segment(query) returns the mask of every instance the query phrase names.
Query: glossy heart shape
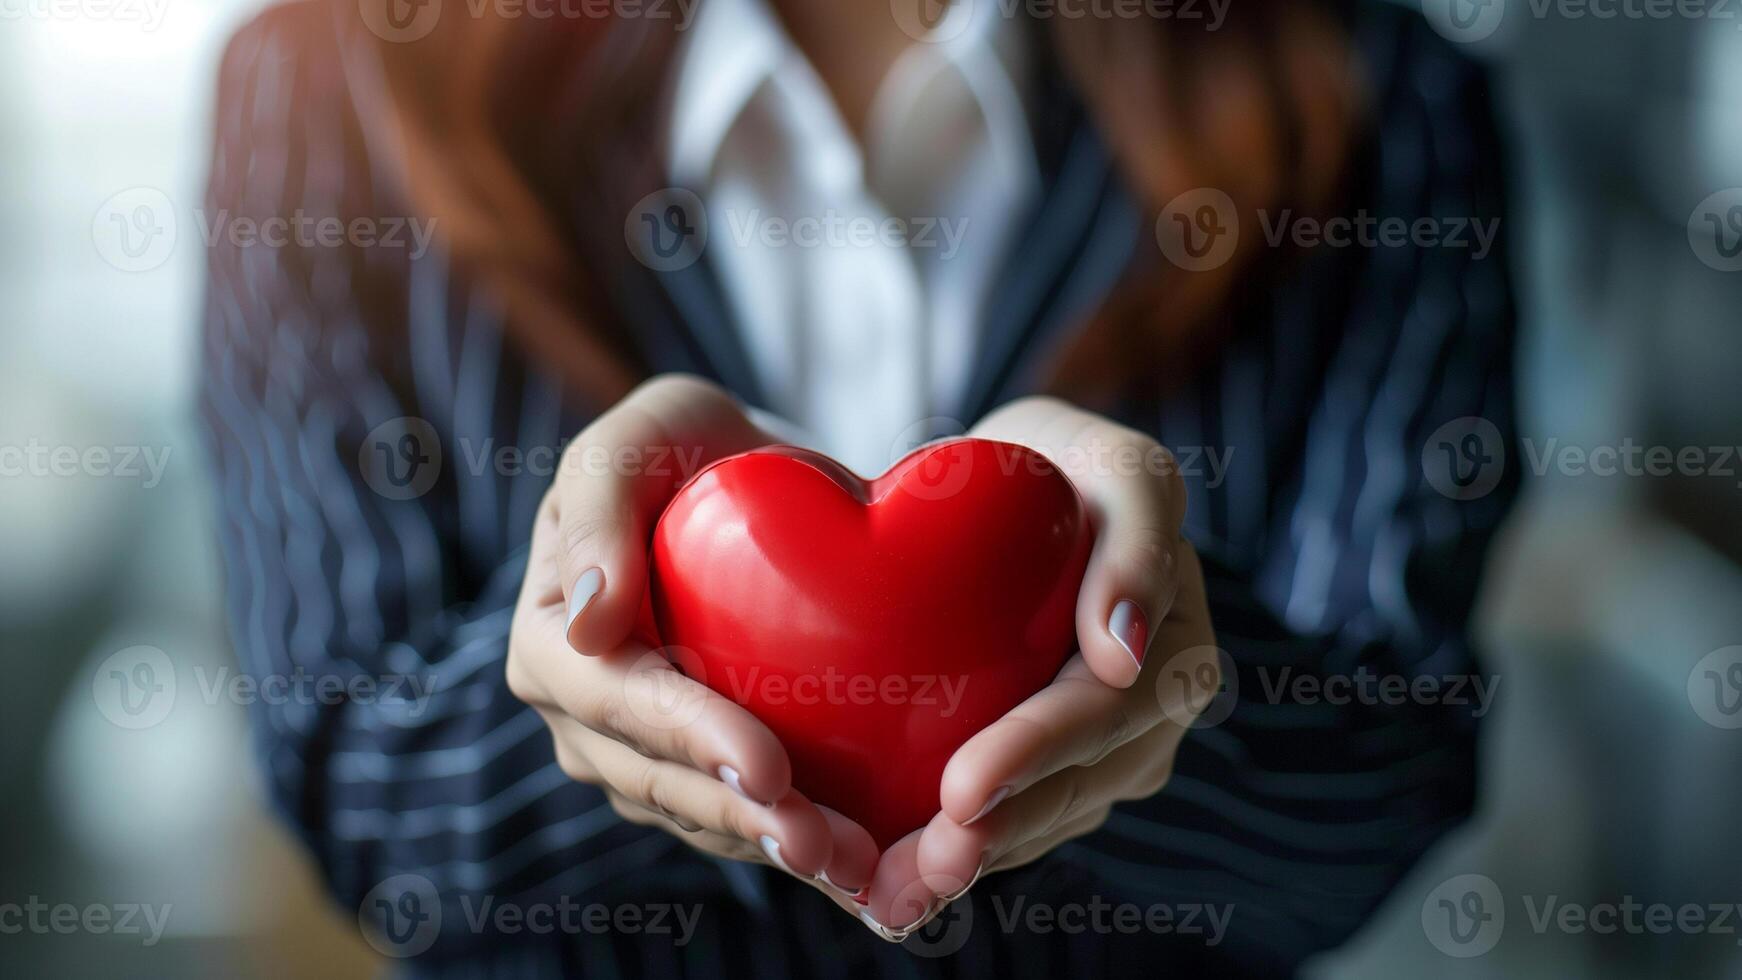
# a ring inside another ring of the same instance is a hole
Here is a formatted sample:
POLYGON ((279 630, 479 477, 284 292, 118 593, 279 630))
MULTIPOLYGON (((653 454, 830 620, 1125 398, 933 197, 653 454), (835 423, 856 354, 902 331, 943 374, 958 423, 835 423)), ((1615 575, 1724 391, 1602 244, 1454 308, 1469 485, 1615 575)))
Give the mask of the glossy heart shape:
POLYGON ((1067 478, 1040 454, 1013 444, 964 439, 924 446, 869 483, 820 454, 786 447, 764 448, 722 460, 699 472, 676 496, 656 526, 652 546, 653 612, 669 657, 691 675, 748 708, 780 737, 792 760, 795 785, 810 798, 858 820, 885 848, 938 813, 940 777, 959 745, 1050 682, 1075 647, 1074 608, 1094 534, 1083 502, 1067 478))

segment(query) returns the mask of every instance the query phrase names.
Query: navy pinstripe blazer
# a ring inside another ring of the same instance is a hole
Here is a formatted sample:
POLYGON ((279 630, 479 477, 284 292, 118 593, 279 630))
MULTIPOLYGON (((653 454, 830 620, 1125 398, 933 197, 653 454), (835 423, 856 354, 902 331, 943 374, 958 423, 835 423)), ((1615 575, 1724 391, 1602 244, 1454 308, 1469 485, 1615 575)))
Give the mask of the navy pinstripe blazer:
MULTIPOLYGON (((433 686, 426 703, 355 697, 255 706, 252 719, 270 795, 347 909, 427 923, 405 962, 412 973, 643 975, 1034 975, 1181 968, 1275 975, 1348 936, 1434 841, 1473 807, 1476 717, 1470 703, 1337 704, 1275 690, 1289 676, 1460 678, 1477 671, 1465 632, 1485 550, 1515 491, 1510 480, 1481 500, 1454 502, 1426 485, 1419 459, 1427 435, 1448 420, 1481 415, 1510 435, 1513 314, 1504 240, 1490 253, 1412 246, 1314 250, 1241 302, 1237 335, 1188 386, 1114 412, 1173 447, 1217 447, 1228 466, 1191 472, 1187 534, 1203 556, 1219 638, 1237 666, 1231 715, 1187 737, 1171 781, 1158 797, 1117 807, 1103 829, 1029 867, 987 879, 954 915, 972 917, 959 951, 933 958, 879 942, 797 882, 696 855, 664 834, 620 822, 597 790, 563 776, 540 718, 509 695, 501 667, 529 529, 549 468, 497 464, 496 449, 516 447, 532 465, 598 411, 509 342, 493 299, 433 249, 421 256, 379 248, 245 248, 221 240, 210 249, 202 401, 215 467, 234 642, 245 668, 258 675, 421 678, 433 686), (689 942, 649 932, 511 929, 479 909, 681 903, 701 909, 689 942), (442 458, 434 485, 408 498, 368 478, 372 441, 406 417, 424 420, 442 458), (1171 909, 1173 925, 1107 934, 1010 924, 1013 909, 1095 902, 1171 909), (1218 935, 1205 929, 1204 904, 1230 913, 1218 935)), ((208 209, 239 217, 405 215, 396 180, 364 140, 336 20, 325 2, 297 2, 271 9, 236 35, 222 63, 208 209)), ((1375 216, 1501 218, 1498 151, 1482 76, 1410 15, 1382 4, 1359 8, 1352 25, 1373 81, 1378 126, 1358 155, 1355 206, 1375 216)), ((1103 296, 1149 231, 1080 111, 1048 127, 1047 191, 990 310, 965 420, 1032 387, 1045 352, 1103 296)), ((697 272, 624 281, 615 297, 650 369, 710 374, 755 401, 754 385, 703 263, 697 272)), ((621 236, 621 215, 600 217, 587 234, 621 236)))

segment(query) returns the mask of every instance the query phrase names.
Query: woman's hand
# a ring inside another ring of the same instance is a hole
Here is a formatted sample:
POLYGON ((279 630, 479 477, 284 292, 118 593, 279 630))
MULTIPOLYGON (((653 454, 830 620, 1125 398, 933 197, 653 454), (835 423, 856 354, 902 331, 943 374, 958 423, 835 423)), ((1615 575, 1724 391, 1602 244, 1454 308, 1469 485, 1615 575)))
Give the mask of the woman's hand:
POLYGON ((814 805, 791 786, 790 760, 775 736, 743 707, 691 680, 634 636, 647 587, 647 548, 653 524, 683 480, 715 459, 776 441, 749 421, 737 403, 721 390, 697 379, 667 376, 646 383, 584 430, 565 451, 556 480, 541 504, 510 638, 506 670, 511 691, 538 711, 551 730, 558 762, 571 778, 601 787, 622 819, 663 829, 698 849, 730 858, 764 862, 814 884, 850 913, 858 910, 851 897, 869 883, 879 854, 869 832, 836 812, 814 805))
POLYGON ((1098 534, 1075 609, 1079 651, 1051 684, 971 739, 952 756, 941 781, 941 811, 928 826, 898 841, 881 857, 869 897, 866 923, 885 938, 899 939, 920 926, 987 872, 1019 866, 1101 826, 1115 802, 1145 798, 1159 791, 1171 772, 1175 752, 1191 720, 1220 686, 1219 666, 1198 558, 1179 535, 1185 509, 1183 485, 1171 454, 1144 435, 1053 399, 1035 398, 1015 402, 988 416, 971 435, 1025 445, 1047 457, 1073 481, 1089 505, 1098 534))

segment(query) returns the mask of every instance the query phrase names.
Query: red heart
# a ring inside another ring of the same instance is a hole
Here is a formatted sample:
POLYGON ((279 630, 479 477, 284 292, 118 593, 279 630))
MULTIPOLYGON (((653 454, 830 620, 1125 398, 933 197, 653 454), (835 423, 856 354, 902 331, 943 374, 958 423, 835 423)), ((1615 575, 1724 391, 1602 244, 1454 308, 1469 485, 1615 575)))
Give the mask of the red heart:
POLYGON ((660 519, 653 537, 653 604, 660 635, 674 661, 715 690, 747 707, 779 737, 791 757, 795 785, 815 802, 833 807, 868 828, 882 849, 928 822, 939 811, 939 783, 947 760, 962 743, 1050 682, 1075 647, 1074 606, 1094 535, 1083 502, 1070 481, 1043 456, 1013 444, 967 439, 924 446, 869 483, 825 456, 784 446, 756 450, 713 463, 682 488, 660 519))

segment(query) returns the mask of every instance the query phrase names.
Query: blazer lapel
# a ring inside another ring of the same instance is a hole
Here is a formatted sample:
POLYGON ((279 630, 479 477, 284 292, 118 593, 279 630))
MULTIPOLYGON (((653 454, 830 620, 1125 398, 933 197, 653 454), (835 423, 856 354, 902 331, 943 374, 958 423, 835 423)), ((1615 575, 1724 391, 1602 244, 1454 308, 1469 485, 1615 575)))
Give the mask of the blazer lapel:
POLYGON ((956 417, 970 424, 1003 402, 1036 389, 1049 354, 1108 294, 1129 265, 1141 232, 1141 212, 1119 179, 1108 150, 1083 109, 1055 69, 1046 76, 1047 101, 1037 112, 1035 129, 1043 176, 1041 202, 1017 239, 994 282, 981 330, 979 355, 956 417))

